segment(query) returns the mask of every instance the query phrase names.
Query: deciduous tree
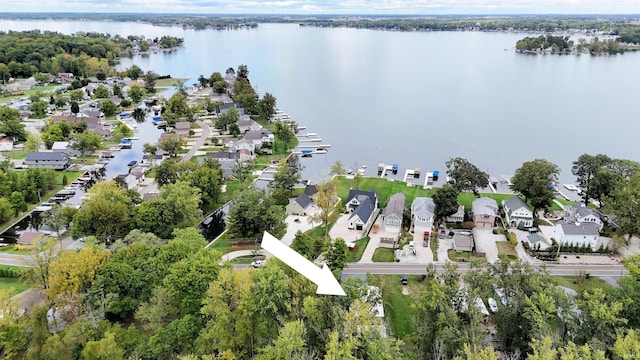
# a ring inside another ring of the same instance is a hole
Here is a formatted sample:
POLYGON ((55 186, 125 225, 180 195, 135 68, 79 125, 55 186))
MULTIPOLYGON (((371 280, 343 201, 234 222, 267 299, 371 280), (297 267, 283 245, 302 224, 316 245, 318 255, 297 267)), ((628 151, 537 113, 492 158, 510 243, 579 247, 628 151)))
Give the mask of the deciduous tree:
POLYGON ((630 178, 628 182, 624 182, 619 183, 620 186, 615 189, 608 200, 610 203, 609 208, 617 217, 619 227, 622 232, 628 236, 629 240, 631 236, 640 235, 640 172, 630 178))
POLYGON ((446 184, 441 187, 437 189, 433 196, 433 200, 435 205, 435 209, 436 217, 443 220, 447 217, 457 212, 459 204, 457 200, 457 197, 459 193, 458 189, 454 186, 450 184, 446 184))
POLYGON ((447 169, 447 173, 451 179, 452 185, 460 191, 471 191, 478 197, 478 189, 486 188, 488 185, 489 177, 486 173, 481 171, 478 167, 471 163, 466 159, 458 157, 456 158, 452 158, 446 162, 447 169))
POLYGON ((511 180, 512 182, 511 189, 525 196, 525 200, 531 202, 534 212, 538 209, 544 209, 551 205, 554 195, 554 185, 557 181, 559 173, 559 168, 554 164, 543 159, 537 159, 532 161, 526 162, 519 168, 515 172, 515 174, 511 180))
POLYGON ((325 236, 328 236, 328 225, 331 221, 336 219, 338 214, 336 211, 338 205, 336 189, 332 184, 320 182, 317 186, 317 192, 312 195, 313 203, 319 210, 313 214, 309 216, 309 220, 313 222, 320 222, 325 228, 325 236))
POLYGON ((81 133, 75 134, 72 138, 70 142, 70 148, 80 151, 83 163, 86 154, 94 152, 100 145, 102 141, 101 137, 97 133, 86 131, 81 133))
POLYGON ((263 231, 268 231, 278 238, 284 235, 286 226, 284 221, 285 215, 284 210, 279 206, 274 203, 273 199, 266 194, 263 190, 251 189, 242 193, 231 209, 228 215, 227 222, 228 236, 231 238, 247 238, 257 236, 262 236, 263 231))

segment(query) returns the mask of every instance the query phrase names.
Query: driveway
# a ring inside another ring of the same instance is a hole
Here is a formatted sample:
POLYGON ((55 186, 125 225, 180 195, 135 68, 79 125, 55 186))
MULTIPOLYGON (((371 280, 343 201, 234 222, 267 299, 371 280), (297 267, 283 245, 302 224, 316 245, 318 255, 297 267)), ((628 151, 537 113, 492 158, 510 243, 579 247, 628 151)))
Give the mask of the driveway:
POLYGON ((363 231, 351 230, 347 228, 348 223, 348 219, 351 214, 341 214, 340 216, 330 230, 329 235, 332 240, 334 240, 338 238, 342 238, 347 243, 355 241, 364 237, 363 231))
POLYGON ((498 253, 498 249, 495 241, 506 241, 504 235, 498 234, 493 234, 492 229, 486 229, 474 228, 473 233, 476 246, 476 252, 482 252, 486 254, 486 259, 488 262, 493 263, 499 260, 498 253))
POLYGON ((281 241, 287 245, 290 246, 294 238, 297 231, 305 232, 315 227, 320 225, 322 223, 313 223, 309 221, 309 217, 305 216, 289 215, 285 220, 287 227, 286 234, 282 237, 281 241))
POLYGON ((448 257, 448 251, 449 249, 453 249, 453 239, 449 239, 445 238, 446 239, 439 239, 439 243, 437 252, 438 256, 438 263, 444 263, 450 261, 448 257))

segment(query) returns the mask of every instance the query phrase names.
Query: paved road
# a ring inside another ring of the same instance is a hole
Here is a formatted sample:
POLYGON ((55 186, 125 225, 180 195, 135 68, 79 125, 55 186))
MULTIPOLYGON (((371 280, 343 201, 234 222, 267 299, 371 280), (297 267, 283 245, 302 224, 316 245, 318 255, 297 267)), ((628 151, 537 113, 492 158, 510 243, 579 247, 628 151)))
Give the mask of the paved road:
MULTIPOLYGON (((551 275, 559 275, 572 276, 576 275, 581 271, 585 271, 593 276, 610 279, 616 279, 628 273, 623 265, 590 265, 586 264, 582 265, 564 264, 547 264, 546 268, 551 275)), ((374 274, 398 274, 417 275, 426 273, 426 265, 414 264, 384 263, 365 264, 355 263, 349 263, 347 268, 343 270, 343 274, 350 275, 361 275, 369 273, 374 274)), ((466 274, 469 270, 469 263, 458 263, 458 271, 466 274)), ((441 263, 435 263, 436 270, 440 273, 444 271, 444 265, 441 263)))
MULTIPOLYGON (((195 143, 186 154, 182 156, 182 161, 188 161, 195 153, 199 148, 203 146, 211 131, 210 127, 202 121, 198 120, 195 122, 203 129, 202 133, 198 139, 195 143)), ((137 189, 142 197, 145 193, 155 192, 158 190, 158 185, 155 181, 150 184, 144 187, 137 189)))

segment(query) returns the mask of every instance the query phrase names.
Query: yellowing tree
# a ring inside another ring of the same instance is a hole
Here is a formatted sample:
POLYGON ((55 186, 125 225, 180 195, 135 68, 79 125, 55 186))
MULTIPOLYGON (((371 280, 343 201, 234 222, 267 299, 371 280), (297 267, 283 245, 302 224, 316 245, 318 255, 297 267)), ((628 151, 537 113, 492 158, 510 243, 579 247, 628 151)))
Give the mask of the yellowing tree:
POLYGON ((78 251, 71 251, 62 253, 59 258, 52 262, 49 268, 49 287, 44 291, 49 299, 54 302, 63 301, 63 299, 75 299, 80 296, 94 283, 97 270, 104 263, 108 257, 109 253, 105 251, 89 247, 78 251))

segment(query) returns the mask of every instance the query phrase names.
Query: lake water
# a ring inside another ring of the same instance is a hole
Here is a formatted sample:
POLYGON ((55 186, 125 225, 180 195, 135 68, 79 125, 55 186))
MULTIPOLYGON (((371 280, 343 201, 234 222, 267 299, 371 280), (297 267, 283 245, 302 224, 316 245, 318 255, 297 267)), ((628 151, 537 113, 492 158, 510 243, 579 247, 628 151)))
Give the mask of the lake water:
POLYGON ((406 168, 421 167, 423 172, 438 169, 444 174, 446 160, 452 157, 465 157, 492 176, 510 175, 525 161, 543 157, 561 167, 561 183, 574 182, 570 164, 582 153, 605 153, 611 156, 639 161, 640 144, 635 140, 640 129, 636 104, 640 101, 637 87, 640 82, 640 54, 631 53, 615 56, 516 55, 512 47, 524 34, 465 32, 391 32, 349 29, 323 29, 286 24, 262 24, 256 29, 223 31, 209 30, 199 31, 134 23, 98 22, 2 21, 0 30, 24 30, 36 28, 63 32, 94 31, 125 35, 142 34, 148 37, 171 35, 185 38, 185 48, 173 52, 121 60, 125 68, 134 62, 144 69, 179 77, 190 77, 189 85, 199 76, 247 63, 252 81, 261 93, 270 92, 278 98, 278 107, 331 145, 330 153, 303 160, 306 178, 314 180, 325 174, 337 159, 349 167, 368 166, 367 175, 374 175, 378 163, 398 163, 400 178, 406 168))

